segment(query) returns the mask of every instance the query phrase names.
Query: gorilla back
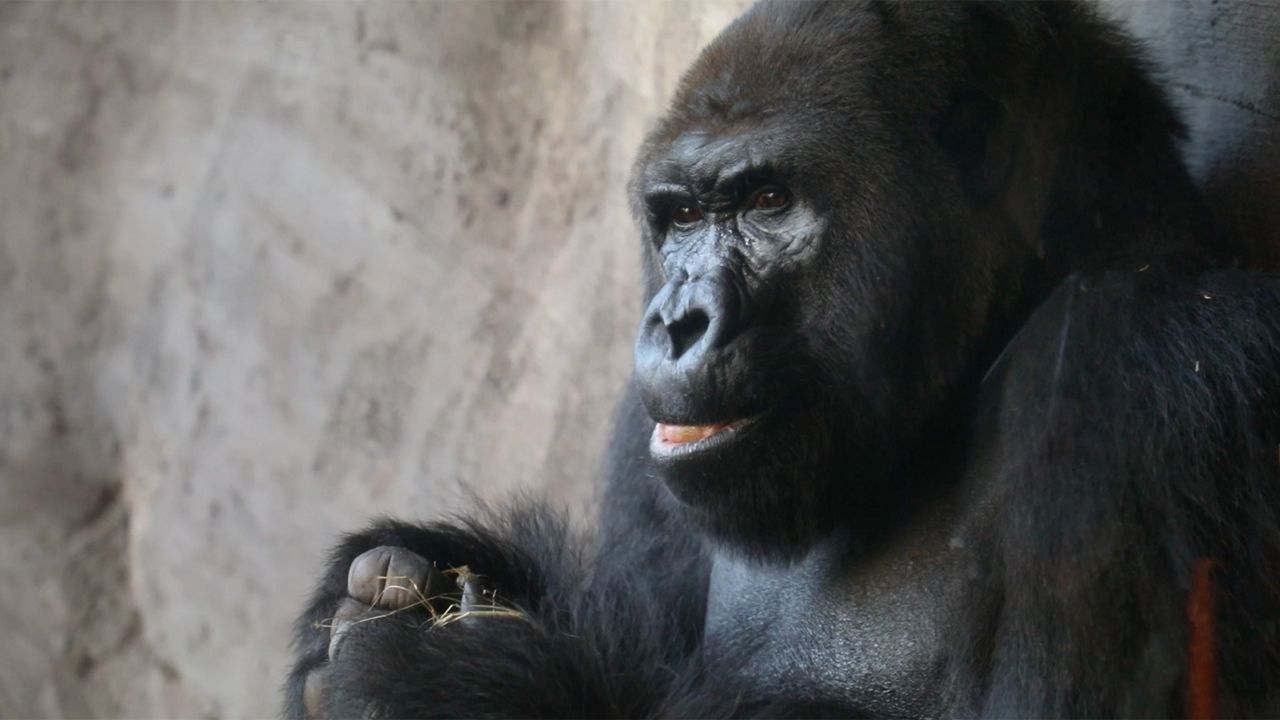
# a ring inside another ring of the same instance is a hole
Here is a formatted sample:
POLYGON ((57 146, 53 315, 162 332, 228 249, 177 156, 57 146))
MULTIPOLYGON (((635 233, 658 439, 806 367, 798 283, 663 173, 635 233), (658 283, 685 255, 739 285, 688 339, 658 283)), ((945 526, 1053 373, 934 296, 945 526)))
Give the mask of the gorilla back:
POLYGON ((636 376, 618 414, 598 543, 579 557, 580 542, 534 508, 505 519, 417 528, 386 522, 347 539, 299 626, 299 659, 289 687, 291 714, 512 715, 1276 715, 1280 705, 1280 282, 1252 270, 1215 231, 1177 154, 1182 128, 1130 42, 1078 4, 804 3, 757 4, 707 48, 682 82, 671 111, 642 146, 630 190, 643 233, 647 304, 636 341, 636 376), (366 551, 410 567, 468 565, 530 620, 490 619, 424 629, 396 616, 330 633, 311 626, 362 593, 366 551))

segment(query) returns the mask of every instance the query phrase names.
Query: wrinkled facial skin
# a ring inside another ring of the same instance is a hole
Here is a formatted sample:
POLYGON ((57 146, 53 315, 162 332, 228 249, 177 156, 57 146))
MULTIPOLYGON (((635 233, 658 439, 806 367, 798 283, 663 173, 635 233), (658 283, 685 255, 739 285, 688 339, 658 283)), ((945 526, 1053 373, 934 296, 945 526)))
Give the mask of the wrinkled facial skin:
POLYGON ((804 173, 783 142, 768 140, 768 127, 746 134, 683 133, 658 150, 640 171, 635 185, 648 236, 651 285, 656 288, 644 314, 635 346, 636 380, 644 406, 657 426, 649 447, 660 476, 677 500, 717 537, 744 548, 788 552, 806 545, 828 525, 833 438, 840 429, 840 406, 823 395, 830 369, 811 357, 824 331, 814 312, 829 281, 817 267, 829 249, 832 216, 824 210, 826 199, 806 186, 804 173))
POLYGON ((643 201, 655 237, 654 250, 665 283, 649 303, 636 344, 636 368, 646 408, 657 422, 687 426, 731 422, 751 418, 766 410, 772 389, 760 363, 783 350, 775 344, 789 339, 769 330, 769 325, 782 326, 787 318, 786 284, 800 279, 817 254, 825 225, 811 199, 794 192, 786 174, 770 166, 750 164, 750 141, 737 138, 713 138, 687 133, 674 142, 667 157, 652 164, 645 179, 643 201))

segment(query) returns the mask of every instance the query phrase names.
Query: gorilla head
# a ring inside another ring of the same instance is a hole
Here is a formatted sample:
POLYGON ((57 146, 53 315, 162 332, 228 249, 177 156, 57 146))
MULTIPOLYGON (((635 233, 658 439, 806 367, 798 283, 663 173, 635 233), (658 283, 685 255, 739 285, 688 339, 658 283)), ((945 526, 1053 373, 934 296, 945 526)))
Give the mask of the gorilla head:
MULTIPOLYGON (((732 25, 702 55, 683 81, 672 109, 642 147, 630 187, 634 210, 644 229, 649 302, 636 343, 636 379, 644 405, 655 424, 649 451, 671 493, 713 534, 747 550, 787 555, 801 551, 836 523, 863 516, 869 529, 912 502, 910 467, 936 450, 919 447, 926 431, 945 424, 1010 334, 1026 304, 1061 276, 1067 243, 1046 247, 1049 202, 1071 204, 1087 191, 1053 182, 1070 174, 1070 158, 1056 155, 1075 119, 1065 116, 1071 97, 1024 91, 1055 73, 1047 88, 1071 87, 1059 70, 1031 55, 1013 58, 1029 23, 1018 6, 815 3, 763 3, 732 25)), ((1092 229, 1061 226, 1055 233, 1085 244, 1092 229)))

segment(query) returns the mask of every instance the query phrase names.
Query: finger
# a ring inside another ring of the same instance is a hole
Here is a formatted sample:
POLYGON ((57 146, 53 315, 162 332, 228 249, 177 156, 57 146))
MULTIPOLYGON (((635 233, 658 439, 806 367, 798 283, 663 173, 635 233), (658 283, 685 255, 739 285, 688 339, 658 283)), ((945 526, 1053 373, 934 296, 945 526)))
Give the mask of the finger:
POLYGON ((481 589, 479 584, 475 578, 471 576, 467 576, 461 581, 462 589, 462 593, 460 605, 460 611, 464 613, 471 612, 479 609, 481 601, 481 589))
POLYGON ((395 548, 388 546, 379 546, 359 555, 349 566, 348 577, 348 595, 369 605, 373 605, 384 591, 385 579, 395 548))
POLYGON ((390 609, 399 609, 423 602, 440 590, 436 587, 442 576, 434 570, 429 560, 415 553, 401 548, 394 548, 385 572, 386 578, 382 595, 377 602, 378 607, 390 609))
POLYGON ((378 608, 394 610, 420 603, 442 590, 440 586, 443 579, 427 559, 406 549, 392 546, 382 546, 363 553, 352 562, 348 575, 348 595, 378 608))
POLYGON ((307 676, 304 682, 303 695, 303 703, 307 717, 311 720, 324 720, 325 716, 323 712, 328 698, 330 666, 326 664, 311 671, 307 676))
POLYGON ((349 598, 342 601, 339 605, 332 620, 331 633, 328 651, 330 661, 335 660, 339 655, 341 644, 347 632, 356 621, 367 614, 369 609, 367 605, 359 600, 349 598))

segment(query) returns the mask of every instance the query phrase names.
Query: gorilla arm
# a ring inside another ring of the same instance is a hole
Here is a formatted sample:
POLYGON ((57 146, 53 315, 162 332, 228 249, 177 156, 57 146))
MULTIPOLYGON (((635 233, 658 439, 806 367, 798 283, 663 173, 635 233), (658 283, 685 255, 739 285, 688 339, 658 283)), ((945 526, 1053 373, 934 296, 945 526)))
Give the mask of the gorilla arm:
POLYGON ((500 515, 490 514, 484 522, 421 527, 385 521, 347 539, 336 548, 324 582, 296 628, 297 663, 286 685, 286 718, 386 717, 719 717, 850 716, 850 710, 825 703, 771 698, 724 667, 705 665, 699 646, 705 594, 705 563, 700 553, 680 559, 657 535, 613 536, 601 554, 627 566, 602 562, 593 576, 572 553, 586 546, 555 514, 532 505, 500 515), (368 557, 372 553, 408 547, 426 565, 426 557, 449 558, 440 568, 465 560, 497 594, 495 601, 511 612, 484 614, 451 622, 437 622, 422 608, 372 612, 346 626, 336 641, 327 626, 350 605, 367 611, 369 599, 348 582, 368 557))
POLYGON ((591 541, 570 532, 562 516, 531 503, 462 523, 418 526, 386 520, 344 539, 334 551, 324 579, 296 627, 297 662, 286 686, 286 717, 446 717, 471 716, 609 717, 850 716, 850 709, 808 700, 781 700, 733 673, 721 655, 715 667, 707 667, 701 649, 709 567, 705 548, 693 529, 667 506, 661 485, 652 479, 645 442, 653 426, 631 390, 622 402, 616 426, 599 543, 589 563, 591 541), (445 624, 434 623, 423 609, 412 609, 353 624, 342 634, 341 649, 331 660, 330 622, 351 599, 347 581, 352 563, 373 548, 403 548, 443 568, 465 564, 522 617, 495 616, 445 624), (313 696, 310 714, 305 691, 316 672, 324 678, 325 692, 313 696))
POLYGON ((571 532, 564 517, 532 502, 480 514, 465 522, 421 526, 386 520, 343 539, 333 551, 324 578, 295 628, 296 664, 286 684, 286 717, 350 717, 368 714, 387 717, 534 716, 632 716, 656 714, 694 716, 821 714, 822 707, 804 705, 792 710, 766 702, 752 703, 729 673, 704 673, 697 655, 704 617, 708 568, 706 554, 692 530, 664 506, 660 485, 651 478, 645 441, 652 426, 632 390, 623 400, 615 427, 601 536, 597 542, 571 532), (351 599, 348 584, 352 563, 371 549, 401 547, 441 568, 465 565, 523 618, 491 617, 439 626, 420 607, 351 625, 341 639, 341 651, 331 660, 331 622, 351 599), (313 712, 308 713, 306 690, 314 672, 324 677, 325 693, 311 698, 313 712))

